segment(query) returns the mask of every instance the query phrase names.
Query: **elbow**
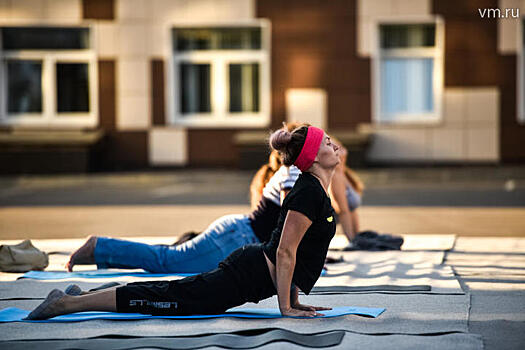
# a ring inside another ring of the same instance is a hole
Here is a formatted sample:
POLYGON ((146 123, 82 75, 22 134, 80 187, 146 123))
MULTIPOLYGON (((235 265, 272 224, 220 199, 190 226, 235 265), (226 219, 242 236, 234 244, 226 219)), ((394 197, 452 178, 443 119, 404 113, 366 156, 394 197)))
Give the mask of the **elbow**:
POLYGON ((294 259, 294 255, 291 249, 279 246, 277 250, 277 257, 276 255, 277 260, 281 262, 290 261, 294 259))

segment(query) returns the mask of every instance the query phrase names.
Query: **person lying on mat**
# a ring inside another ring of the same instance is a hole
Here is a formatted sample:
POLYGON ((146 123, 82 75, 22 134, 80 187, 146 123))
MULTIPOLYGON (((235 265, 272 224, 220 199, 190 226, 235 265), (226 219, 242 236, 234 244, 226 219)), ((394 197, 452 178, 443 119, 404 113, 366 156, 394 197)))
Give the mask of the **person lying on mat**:
MULTIPOLYGON (((294 185, 300 173, 299 169, 294 166, 283 166, 279 155, 274 154, 270 156, 269 163, 280 164, 278 168, 267 180, 257 206, 249 215, 236 214, 223 216, 213 222, 204 232, 181 244, 175 245, 152 245, 136 242, 106 237, 98 237, 92 236, 78 249, 71 255, 66 267, 70 273, 75 265, 84 264, 97 264, 97 268, 124 268, 133 269, 140 268, 153 273, 196 273, 205 272, 216 268, 219 262, 223 260, 236 249, 248 244, 266 242, 270 239, 271 233, 277 225, 281 204, 284 198, 294 185)), ((285 126, 290 132, 302 124, 296 123, 290 123, 285 126)))
POLYGON ((223 261, 214 270, 178 280, 166 281, 136 282, 114 288, 81 295, 68 295, 57 289, 52 290, 44 301, 28 315, 28 319, 45 319, 64 314, 83 311, 106 311, 163 315, 216 314, 247 302, 257 302, 277 294, 280 312, 284 316, 304 316, 311 317, 319 315, 318 311, 330 309, 325 307, 316 307, 301 304, 298 299, 298 289, 308 295, 321 273, 330 242, 335 234, 335 213, 327 193, 335 168, 339 163, 338 148, 323 130, 312 126, 301 126, 291 132, 281 129, 273 133, 270 139, 271 146, 282 153, 284 164, 288 166, 295 164, 302 172, 292 189, 283 202, 277 225, 268 243, 247 245, 236 250, 223 261))

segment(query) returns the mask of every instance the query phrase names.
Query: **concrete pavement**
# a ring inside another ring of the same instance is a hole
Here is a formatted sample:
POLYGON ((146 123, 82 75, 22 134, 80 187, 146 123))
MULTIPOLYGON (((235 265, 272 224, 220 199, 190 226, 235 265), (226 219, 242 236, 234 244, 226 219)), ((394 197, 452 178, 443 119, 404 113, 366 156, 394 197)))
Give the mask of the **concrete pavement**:
MULTIPOLYGON (((163 172, 119 173, 75 175, 0 177, 0 206, 80 206, 105 205, 248 205, 248 189, 254 171, 211 170, 195 169, 163 172)), ((363 201, 364 206, 442 206, 465 207, 525 207, 525 166, 519 167, 421 168, 367 169, 358 171, 366 186, 363 201)))
MULTIPOLYGON (((10 207, 0 208, 0 239, 10 239, 81 238, 90 235, 129 236, 166 236, 172 239, 188 231, 202 231, 213 221, 223 215, 249 213, 249 205, 152 205, 146 206, 136 205, 134 206, 61 206, 39 207, 10 207)), ((474 207, 464 208, 442 207, 381 207, 365 206, 359 209, 359 215, 361 228, 397 234, 453 234, 463 236, 525 236, 525 208, 480 208, 474 207)))

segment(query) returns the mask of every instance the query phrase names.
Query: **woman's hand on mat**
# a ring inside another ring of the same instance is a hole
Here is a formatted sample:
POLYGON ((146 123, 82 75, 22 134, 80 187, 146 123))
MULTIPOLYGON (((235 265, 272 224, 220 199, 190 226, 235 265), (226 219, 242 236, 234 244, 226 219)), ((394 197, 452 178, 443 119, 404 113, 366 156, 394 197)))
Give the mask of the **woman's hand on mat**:
POLYGON ((324 316, 324 314, 319 313, 316 311, 327 310, 331 310, 331 308, 322 307, 318 307, 306 305, 299 304, 292 307, 291 307, 287 309, 282 309, 280 310, 282 315, 284 316, 299 317, 309 317, 324 316))
POLYGON ((330 310, 333 308, 327 307, 323 307, 313 306, 302 304, 297 304, 293 306, 293 308, 301 310, 310 311, 319 311, 326 310, 330 310))
POLYGON ((282 315, 282 316, 297 317, 309 317, 322 316, 324 315, 318 313, 314 310, 302 310, 290 307, 290 308, 280 310, 282 315))
MULTIPOLYGON (((319 307, 302 304, 299 301, 298 294, 298 290, 297 286, 293 285, 292 284, 291 293, 291 308, 304 311, 314 311, 331 310, 331 308, 325 307, 319 307)), ((325 316, 321 314, 320 314, 318 315, 325 316)))

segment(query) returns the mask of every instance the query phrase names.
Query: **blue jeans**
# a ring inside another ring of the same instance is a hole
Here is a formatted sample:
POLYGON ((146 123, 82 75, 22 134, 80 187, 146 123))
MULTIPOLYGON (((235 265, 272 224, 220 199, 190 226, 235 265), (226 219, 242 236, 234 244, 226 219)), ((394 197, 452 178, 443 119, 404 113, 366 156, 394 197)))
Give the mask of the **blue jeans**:
POLYGON ((97 239, 94 255, 98 268, 126 268, 131 269, 140 268, 153 273, 195 273, 206 272, 216 268, 220 262, 236 249, 248 244, 260 243, 252 229, 248 215, 227 215, 216 220, 202 233, 193 239, 177 246, 163 245, 150 245, 142 243, 102 237, 97 239))

